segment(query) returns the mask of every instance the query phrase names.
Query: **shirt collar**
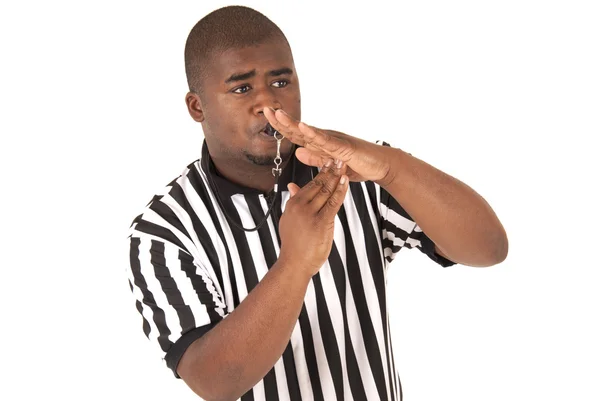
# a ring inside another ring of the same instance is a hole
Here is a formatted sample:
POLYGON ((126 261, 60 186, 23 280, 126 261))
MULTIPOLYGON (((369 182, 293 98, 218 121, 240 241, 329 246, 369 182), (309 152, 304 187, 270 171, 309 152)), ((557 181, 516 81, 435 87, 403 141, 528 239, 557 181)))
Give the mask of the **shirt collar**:
MULTIPOLYGON (((230 181, 218 173, 209 152, 205 139, 202 146, 201 167, 204 172, 212 181, 221 195, 230 197, 236 194, 245 194, 266 195, 260 190, 244 186, 230 181)), ((291 159, 283 170, 279 180, 279 192, 286 191, 288 183, 293 182, 302 187, 312 180, 318 173, 317 169, 304 164, 297 159, 295 153, 297 146, 294 145, 291 159)))

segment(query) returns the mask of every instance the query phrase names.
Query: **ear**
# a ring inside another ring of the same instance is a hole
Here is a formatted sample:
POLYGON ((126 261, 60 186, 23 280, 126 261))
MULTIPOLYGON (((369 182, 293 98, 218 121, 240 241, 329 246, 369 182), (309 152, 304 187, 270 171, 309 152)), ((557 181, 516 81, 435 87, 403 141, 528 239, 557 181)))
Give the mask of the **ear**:
POLYGON ((193 92, 187 92, 185 99, 189 114, 195 121, 200 122, 204 122, 204 116, 202 103, 199 95, 193 92))

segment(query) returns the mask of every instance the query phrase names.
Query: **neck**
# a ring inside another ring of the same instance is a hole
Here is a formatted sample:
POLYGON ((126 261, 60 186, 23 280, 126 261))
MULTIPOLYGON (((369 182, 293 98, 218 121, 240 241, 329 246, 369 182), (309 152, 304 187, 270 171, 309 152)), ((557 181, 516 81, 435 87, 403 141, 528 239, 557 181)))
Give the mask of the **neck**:
MULTIPOLYGON (((266 194, 273 190, 275 182, 275 178, 272 172, 275 165, 263 166, 255 165, 237 160, 213 158, 212 159, 219 175, 236 184, 259 190, 266 194)), ((284 160, 280 167, 284 168, 290 160, 284 160)))

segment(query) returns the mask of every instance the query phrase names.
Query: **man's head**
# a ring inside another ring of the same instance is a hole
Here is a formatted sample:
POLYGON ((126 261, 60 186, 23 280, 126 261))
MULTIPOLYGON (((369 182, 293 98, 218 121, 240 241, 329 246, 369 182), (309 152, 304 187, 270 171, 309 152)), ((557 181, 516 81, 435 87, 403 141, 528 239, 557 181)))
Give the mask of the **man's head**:
MULTIPOLYGON (((300 120, 300 90, 290 46, 281 30, 267 17, 252 9, 240 6, 230 6, 213 11, 198 22, 190 32, 185 46, 185 68, 190 92, 185 96, 188 110, 193 119, 202 123, 204 134, 213 158, 255 165, 272 165, 277 142, 261 133, 268 122, 263 114, 264 107, 280 108, 300 120)), ((286 140, 282 144, 281 154, 285 161, 292 149, 292 144, 286 140)))

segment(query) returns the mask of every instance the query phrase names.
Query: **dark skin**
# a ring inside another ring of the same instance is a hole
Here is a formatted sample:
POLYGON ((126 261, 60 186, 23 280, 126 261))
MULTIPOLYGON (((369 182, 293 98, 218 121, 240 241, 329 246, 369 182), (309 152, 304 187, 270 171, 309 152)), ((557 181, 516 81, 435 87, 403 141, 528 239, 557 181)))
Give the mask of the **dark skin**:
MULTIPOLYGON (((230 49, 212 57, 207 66, 207 76, 201 84, 203 89, 202 95, 190 91, 186 96, 186 103, 191 117, 202 125, 209 151, 219 173, 234 183, 268 192, 274 187, 274 178, 272 174, 273 160, 276 155, 276 141, 268 140, 259 132, 268 122, 264 115, 264 108, 282 109, 295 118, 300 119, 300 89, 292 55, 288 45, 281 39, 273 39, 257 46, 239 49, 230 49)), ((282 167, 286 165, 294 145, 289 140, 284 140, 281 147, 282 167)))
MULTIPOLYGON (((207 333, 189 346, 177 367, 178 374, 195 393, 207 400, 234 400, 239 398, 265 376, 283 354, 299 316, 307 289, 312 277, 325 262, 332 248, 335 217, 343 202, 348 188, 348 177, 342 174, 342 169, 331 163, 302 189, 294 188, 293 195, 288 201, 279 225, 281 247, 278 259, 256 286, 230 314, 207 333)), ((272 40, 255 47, 229 50, 214 57, 210 70, 203 82, 203 96, 189 92, 185 99, 191 116, 202 125, 210 153, 220 174, 238 184, 268 192, 273 188, 274 178, 271 171, 276 150, 276 142, 258 131, 268 123, 263 111, 268 108, 282 109, 300 118, 300 92, 290 49, 283 40, 272 40)), ((285 138, 281 147, 282 158, 287 161, 294 145, 285 138)))

